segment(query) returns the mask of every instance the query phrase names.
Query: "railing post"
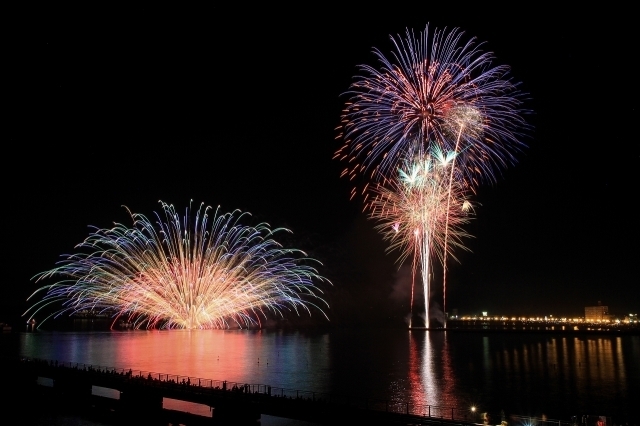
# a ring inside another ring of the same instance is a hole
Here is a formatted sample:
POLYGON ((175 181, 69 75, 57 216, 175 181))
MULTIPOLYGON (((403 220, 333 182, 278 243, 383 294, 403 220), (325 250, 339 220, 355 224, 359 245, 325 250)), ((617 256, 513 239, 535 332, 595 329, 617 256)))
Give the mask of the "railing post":
POLYGON ((409 412, 409 404, 407 401, 406 406, 406 413, 408 416, 409 412))
POLYGON ((430 408, 431 408, 429 404, 428 407, 428 417, 432 417, 431 416, 430 408))

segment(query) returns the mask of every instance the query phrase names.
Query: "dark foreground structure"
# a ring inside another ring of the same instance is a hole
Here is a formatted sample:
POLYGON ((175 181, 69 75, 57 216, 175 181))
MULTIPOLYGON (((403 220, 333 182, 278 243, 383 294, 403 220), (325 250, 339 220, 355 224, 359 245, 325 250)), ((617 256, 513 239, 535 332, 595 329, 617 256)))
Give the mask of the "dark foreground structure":
POLYGON ((362 398, 354 396, 331 396, 310 392, 271 387, 267 385, 243 384, 182 376, 32 359, 3 360, 5 367, 12 377, 8 390, 13 400, 21 405, 30 400, 35 407, 78 414, 113 424, 134 424, 179 425, 259 425, 261 414, 326 424, 418 425, 434 424, 469 425, 473 423, 472 412, 432 406, 421 407, 362 398), (162 408, 164 398, 199 404, 211 407, 209 416, 162 408), (119 398, 100 397, 92 392, 95 387, 117 391, 119 398))
MULTIPOLYGON (((488 423, 488 418, 467 408, 463 409, 370 399, 355 395, 338 396, 252 384, 243 384, 182 376, 93 366, 73 363, 21 358, 2 360, 3 394, 3 406, 10 408, 2 411, 10 413, 18 407, 32 408, 43 425, 41 418, 50 412, 55 416, 67 415, 84 417, 108 424, 193 425, 260 425, 261 414, 330 425, 354 424, 381 425, 423 425, 468 426, 488 423), (208 409, 206 415, 164 408, 164 398, 197 404, 208 409), (98 396, 94 392, 95 387, 108 390, 119 397, 98 396)), ((504 415, 501 420, 498 416, 492 418, 493 424, 536 424, 540 426, 598 426, 603 419, 584 418, 563 422, 556 420, 528 419, 513 417, 505 420, 504 415)), ((603 426, 611 424, 610 419, 604 419, 603 426)), ((31 413, 27 412, 26 424, 31 413)))
POLYGON ((326 424, 411 425, 470 425, 477 422, 476 415, 468 410, 430 406, 419 406, 403 403, 367 399, 355 396, 333 396, 261 385, 241 384, 182 376, 63 363, 55 361, 28 359, 3 359, 4 407, 31 407, 35 410, 50 410, 62 415, 66 413, 83 416, 111 424, 200 425, 259 425, 261 414, 326 424), (200 404, 210 408, 210 415, 200 415, 163 408, 164 398, 200 404), (117 394, 119 399, 95 395, 93 391, 97 387, 108 389, 117 394))

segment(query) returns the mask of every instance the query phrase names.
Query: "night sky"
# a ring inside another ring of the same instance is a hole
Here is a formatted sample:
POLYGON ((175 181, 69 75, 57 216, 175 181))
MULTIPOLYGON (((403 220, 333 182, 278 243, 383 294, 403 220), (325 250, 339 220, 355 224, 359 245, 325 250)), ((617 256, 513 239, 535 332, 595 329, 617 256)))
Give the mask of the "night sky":
POLYGON ((251 212, 255 220, 294 231, 286 242, 323 262, 320 272, 334 283, 326 289, 330 319, 336 324, 382 324, 399 321, 408 313, 410 274, 396 263, 397 253, 385 254, 386 244, 362 211, 361 199, 349 200, 352 183, 339 176, 344 164, 331 158, 342 142, 335 139, 347 91, 361 64, 378 66, 372 48, 391 54, 390 35, 404 34, 406 28, 422 31, 427 23, 440 29, 459 27, 467 38, 474 36, 496 55, 495 64, 509 64, 512 76, 529 95, 525 107, 533 112, 527 119, 533 128, 515 166, 505 169, 494 185, 481 186, 473 200, 480 205, 468 229, 474 238, 466 241, 471 253, 460 253, 461 264, 451 264, 445 306, 462 314, 581 316, 585 307, 602 301, 615 316, 640 311, 637 209, 640 157, 638 133, 637 33, 631 28, 632 10, 606 4, 603 9, 561 11, 521 5, 519 10, 486 6, 434 6, 430 1, 417 8, 394 3, 383 9, 364 1, 361 6, 328 7, 322 3, 297 9, 243 4, 205 9, 106 8, 18 10, 13 15, 3 57, 4 150, 5 272, 0 321, 17 322, 28 305, 26 298, 37 286, 30 278, 48 268, 89 234, 89 226, 110 227, 115 222, 132 224, 126 209, 149 216, 160 209, 159 200, 174 204, 179 211, 202 204, 251 212))

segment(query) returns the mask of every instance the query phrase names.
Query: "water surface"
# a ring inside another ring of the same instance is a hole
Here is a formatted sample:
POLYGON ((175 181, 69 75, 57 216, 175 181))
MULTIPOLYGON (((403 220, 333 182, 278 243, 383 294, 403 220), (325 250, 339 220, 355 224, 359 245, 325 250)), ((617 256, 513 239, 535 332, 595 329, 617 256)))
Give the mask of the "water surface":
MULTIPOLYGON (((504 413, 506 418, 513 414, 567 420, 573 415, 587 414, 612 416, 620 420, 632 418, 632 399, 640 394, 640 336, 475 332, 384 329, 349 329, 318 332, 259 330, 140 331, 108 332, 50 332, 20 333, 12 337, 13 343, 3 335, 3 353, 16 352, 22 356, 245 383, 259 384, 324 393, 345 393, 408 403, 430 410, 468 409, 472 406, 478 407, 477 412, 504 413)), ((294 424, 289 422, 263 418, 262 424, 294 424)))

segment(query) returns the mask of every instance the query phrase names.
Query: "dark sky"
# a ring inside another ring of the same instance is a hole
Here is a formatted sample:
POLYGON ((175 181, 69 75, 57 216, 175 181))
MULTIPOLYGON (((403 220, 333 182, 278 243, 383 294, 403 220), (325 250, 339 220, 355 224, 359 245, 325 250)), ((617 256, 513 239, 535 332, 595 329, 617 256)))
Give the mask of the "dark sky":
POLYGON ((293 230, 289 243, 324 262, 320 272, 335 283, 327 292, 333 321, 384 322, 408 312, 408 274, 395 263, 398 254, 385 254, 385 244, 364 215, 360 200, 348 200, 352 183, 338 176, 343 165, 331 158, 341 143, 335 139, 345 95, 359 64, 377 65, 372 48, 391 53, 389 35, 404 34, 405 29, 458 27, 496 54, 495 64, 511 65, 511 75, 529 95, 530 123, 534 128, 516 165, 505 170, 495 184, 480 187, 475 201, 480 205, 469 230, 475 238, 466 242, 472 252, 461 256, 461 264, 451 264, 446 306, 467 315, 486 310, 493 314, 583 315, 585 306, 602 302, 616 315, 640 310, 637 210, 640 157, 638 136, 637 34, 630 24, 633 10, 606 4, 603 9, 560 11, 530 5, 517 10, 479 4, 473 7, 395 4, 383 9, 365 1, 358 7, 329 7, 322 3, 296 8, 242 4, 206 9, 141 8, 27 9, 15 11, 5 43, 3 91, 4 191, 6 218, 5 283, 0 310, 0 321, 15 320, 27 307, 26 297, 37 287, 30 277, 48 268, 89 234, 89 226, 110 227, 114 222, 131 223, 124 206, 150 217, 163 200, 183 211, 190 202, 252 212, 254 219, 293 230))

